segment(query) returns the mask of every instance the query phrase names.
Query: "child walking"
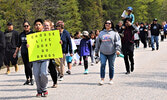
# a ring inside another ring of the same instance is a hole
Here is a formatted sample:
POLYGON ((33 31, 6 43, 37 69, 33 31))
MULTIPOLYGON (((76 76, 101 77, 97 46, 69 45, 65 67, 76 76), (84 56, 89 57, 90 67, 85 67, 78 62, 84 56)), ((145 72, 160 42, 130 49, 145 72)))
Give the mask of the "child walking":
POLYGON ((84 62, 84 66, 85 70, 84 74, 88 74, 88 56, 92 55, 91 54, 91 49, 92 51, 91 47, 92 49, 91 44, 91 42, 89 38, 89 33, 87 31, 83 31, 82 34, 83 34, 83 38, 80 43, 80 50, 79 48, 80 52, 80 56, 83 57, 84 62))

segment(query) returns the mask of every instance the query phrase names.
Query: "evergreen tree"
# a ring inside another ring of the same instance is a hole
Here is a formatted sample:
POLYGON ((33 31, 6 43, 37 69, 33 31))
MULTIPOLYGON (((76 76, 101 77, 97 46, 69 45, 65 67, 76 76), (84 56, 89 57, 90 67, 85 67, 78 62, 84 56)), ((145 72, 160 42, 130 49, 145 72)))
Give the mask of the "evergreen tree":
POLYGON ((65 23, 65 27, 69 32, 73 34, 77 31, 80 31, 82 26, 81 21, 81 17, 79 12, 77 11, 79 11, 78 6, 78 2, 75 0, 59 0, 58 4, 57 15, 56 15, 58 19, 59 20, 63 20, 65 23))
POLYGON ((15 27, 16 30, 21 31, 22 31, 23 27, 22 29, 22 24, 24 20, 32 20, 33 16, 31 15, 33 15, 32 10, 32 5, 31 0, 4 0, 0 1, 0 22, 3 22, 1 23, 2 27, 2 31, 4 31, 6 28, 6 23, 10 21, 11 22, 12 22, 15 27))
POLYGON ((88 31, 96 29, 101 29, 102 27, 103 22, 103 18, 102 15, 103 17, 103 12, 101 0, 78 0, 79 4, 79 9, 80 11, 83 24, 83 30, 88 30, 88 31))

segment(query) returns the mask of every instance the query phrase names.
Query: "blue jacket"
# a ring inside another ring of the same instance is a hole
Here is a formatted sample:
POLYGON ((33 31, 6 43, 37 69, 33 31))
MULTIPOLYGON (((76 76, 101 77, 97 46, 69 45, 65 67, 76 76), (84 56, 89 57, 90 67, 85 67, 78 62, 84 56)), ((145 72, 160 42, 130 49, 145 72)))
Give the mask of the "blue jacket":
POLYGON ((165 24, 163 28, 164 32, 167 32, 167 24, 165 24))
POLYGON ((90 39, 82 39, 80 43, 80 56, 90 56, 91 54, 91 48, 92 48, 90 39))
POLYGON ((72 53, 72 45, 70 35, 68 31, 64 29, 63 32, 63 34, 62 32, 60 36, 63 43, 62 46, 63 53, 68 53, 68 49, 70 54, 72 53))

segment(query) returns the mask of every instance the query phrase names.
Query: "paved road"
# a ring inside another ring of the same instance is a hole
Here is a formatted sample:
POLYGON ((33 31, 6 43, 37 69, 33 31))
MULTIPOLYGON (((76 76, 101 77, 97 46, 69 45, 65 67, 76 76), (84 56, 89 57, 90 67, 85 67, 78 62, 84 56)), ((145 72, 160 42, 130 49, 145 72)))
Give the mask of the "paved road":
MULTIPOLYGON (((135 50, 135 71, 129 75, 125 75, 125 70, 124 63, 122 58, 116 58, 115 68, 114 85, 108 85, 109 80, 108 73, 108 67, 107 65, 105 83, 103 86, 99 86, 98 83, 100 80, 99 70, 101 65, 99 64, 93 66, 89 66, 89 75, 83 75, 84 67, 82 66, 77 66, 73 67, 71 75, 65 75, 64 81, 58 83, 58 88, 50 88, 52 85, 52 81, 49 75, 49 82, 48 87, 49 94, 47 98, 42 98, 39 99, 55 100, 166 100, 167 98, 167 40, 160 43, 160 49, 157 51, 151 51, 151 48, 143 49, 142 47, 135 50)), ((25 86, 21 85, 25 82, 24 68, 21 64, 17 73, 14 72, 14 68, 12 68, 10 75, 3 74, 6 72, 6 68, 0 71, 0 99, 5 100, 29 100, 27 99, 35 100, 40 98, 35 97, 36 93, 36 85, 32 86, 25 86)))

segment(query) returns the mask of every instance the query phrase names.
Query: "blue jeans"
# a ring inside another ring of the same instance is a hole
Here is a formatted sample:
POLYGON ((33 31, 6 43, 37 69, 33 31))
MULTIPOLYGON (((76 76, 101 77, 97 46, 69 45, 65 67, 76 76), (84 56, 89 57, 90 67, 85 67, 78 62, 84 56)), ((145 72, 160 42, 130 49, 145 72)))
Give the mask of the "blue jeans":
POLYGON ((106 62, 108 58, 109 68, 109 78, 112 79, 114 75, 114 63, 116 56, 116 54, 115 53, 110 55, 105 55, 102 53, 100 53, 101 67, 100 74, 101 78, 105 78, 105 72, 106 62))
POLYGON ((159 48, 159 41, 158 43, 159 39, 159 36, 151 35, 151 45, 153 49, 155 49, 154 44, 154 39, 156 43, 156 48, 159 48))

